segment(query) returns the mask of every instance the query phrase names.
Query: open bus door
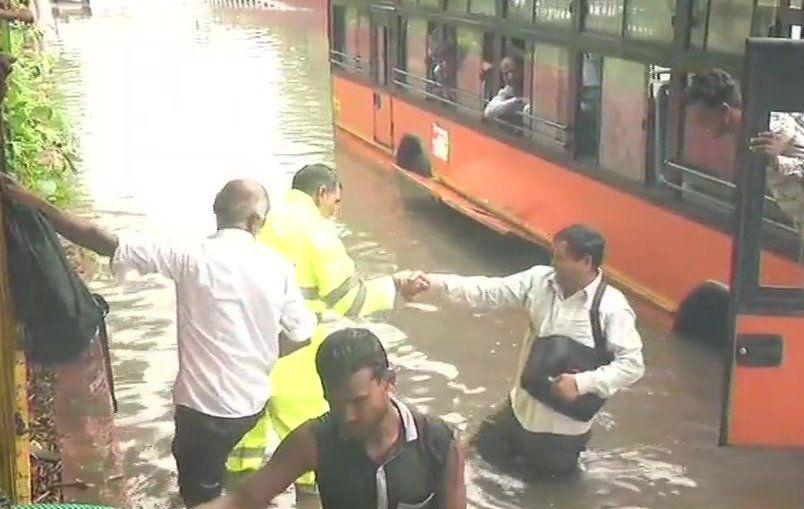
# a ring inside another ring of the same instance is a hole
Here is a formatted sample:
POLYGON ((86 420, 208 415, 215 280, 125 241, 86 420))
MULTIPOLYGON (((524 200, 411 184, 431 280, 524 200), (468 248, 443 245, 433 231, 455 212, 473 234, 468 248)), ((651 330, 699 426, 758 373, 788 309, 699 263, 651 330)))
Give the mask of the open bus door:
POLYGON ((371 26, 372 78, 376 86, 373 95, 374 141, 388 148, 393 150, 392 101, 392 95, 388 93, 393 65, 392 54, 394 32, 393 25, 395 7, 386 5, 371 5, 371 26))
MULTIPOLYGON (((780 39, 750 39, 746 46, 744 89, 743 140, 740 157, 741 165, 737 185, 738 212, 732 267, 732 346, 729 353, 720 440, 721 444, 791 447, 804 447, 804 405, 800 405, 802 381, 804 374, 804 293, 803 236, 790 219, 791 214, 766 196, 771 171, 767 171, 767 159, 749 152, 747 139, 795 117, 784 113, 804 113, 804 41, 780 39), (783 272, 771 270, 767 260, 775 256, 798 257, 798 265, 788 264, 796 269, 783 272)), ((800 175, 790 177, 794 182, 790 190, 802 185, 800 175)), ((795 155, 796 147, 791 145, 787 152, 795 155)), ((804 145, 797 155, 804 157, 804 145)))

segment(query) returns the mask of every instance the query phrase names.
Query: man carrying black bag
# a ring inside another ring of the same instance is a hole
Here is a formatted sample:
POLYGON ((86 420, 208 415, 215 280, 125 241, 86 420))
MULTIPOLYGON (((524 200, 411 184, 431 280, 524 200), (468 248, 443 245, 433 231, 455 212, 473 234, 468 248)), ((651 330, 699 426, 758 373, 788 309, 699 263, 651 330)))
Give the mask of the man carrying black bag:
POLYGON ((507 462, 516 457, 523 459, 530 472, 539 476, 568 474, 576 468, 579 455, 586 447, 591 435, 591 418, 606 398, 640 379, 644 372, 641 338, 635 326, 635 314, 622 293, 605 283, 600 267, 606 242, 598 232, 584 225, 572 225, 554 235, 552 266, 537 266, 507 277, 468 277, 432 274, 420 276, 432 291, 455 303, 478 309, 522 308, 529 314, 529 331, 521 352, 515 384, 507 402, 483 424, 475 440, 480 455, 494 463, 507 462), (590 317, 599 316, 599 327, 593 327, 590 317))

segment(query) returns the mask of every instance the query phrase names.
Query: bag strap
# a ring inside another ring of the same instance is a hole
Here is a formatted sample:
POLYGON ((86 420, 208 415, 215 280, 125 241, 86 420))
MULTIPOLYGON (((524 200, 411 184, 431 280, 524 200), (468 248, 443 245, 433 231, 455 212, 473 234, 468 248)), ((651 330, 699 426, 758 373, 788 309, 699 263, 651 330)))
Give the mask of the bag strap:
POLYGON ((601 277, 600 283, 597 288, 593 298, 590 310, 590 323, 596 351, 601 360, 608 360, 610 357, 607 346, 607 339, 601 325, 600 314, 600 307, 603 296, 608 285, 605 279, 601 277))
POLYGON ((101 319, 99 325, 98 335, 100 340, 105 367, 108 388, 114 413, 118 413, 118 402, 116 398, 114 383, 114 377, 111 360, 108 333, 105 319, 110 309, 109 305, 103 297, 97 294, 93 294, 92 296, 101 312, 101 319))

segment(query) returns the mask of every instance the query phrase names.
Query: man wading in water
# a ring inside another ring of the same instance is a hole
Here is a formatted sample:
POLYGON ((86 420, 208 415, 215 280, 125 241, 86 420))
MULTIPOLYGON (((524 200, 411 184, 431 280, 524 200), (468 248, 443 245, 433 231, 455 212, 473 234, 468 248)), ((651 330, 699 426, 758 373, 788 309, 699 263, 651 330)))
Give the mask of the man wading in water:
POLYGON ((316 367, 331 411, 300 426, 283 441, 270 461, 236 492, 206 505, 201 509, 262 509, 283 492, 302 474, 311 470, 316 472, 323 509, 464 509, 466 505, 462 450, 445 424, 438 419, 425 416, 411 409, 392 395, 395 377, 379 339, 367 329, 347 328, 332 333, 324 341, 316 355, 316 367))

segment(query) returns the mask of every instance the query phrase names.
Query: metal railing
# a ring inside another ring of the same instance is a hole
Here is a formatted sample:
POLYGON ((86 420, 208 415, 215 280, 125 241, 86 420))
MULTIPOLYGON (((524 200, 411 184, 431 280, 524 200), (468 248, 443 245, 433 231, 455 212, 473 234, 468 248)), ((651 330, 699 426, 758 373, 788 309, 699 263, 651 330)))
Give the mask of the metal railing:
MULTIPOLYGON (((665 171, 658 172, 658 183, 686 195, 697 197, 727 212, 733 212, 737 208, 733 197, 737 187, 734 183, 709 174, 702 170, 691 167, 668 159, 664 164, 664 170, 671 170, 678 173, 681 177, 681 183, 674 182, 665 175, 665 171), (719 197, 694 188, 689 185, 685 185, 685 175, 718 187, 724 191, 731 194, 731 199, 727 201, 719 197)), ((763 219, 765 223, 788 233, 797 234, 796 228, 792 225, 792 221, 788 224, 766 216, 763 219)), ((766 207, 770 205, 779 208, 776 200, 767 193, 764 198, 766 207)))
MULTIPOLYGON (((483 112, 489 101, 483 100, 480 94, 453 87, 449 87, 430 79, 396 68, 393 71, 393 83, 406 91, 437 101, 445 105, 468 113, 475 117, 483 117, 483 112), (454 100, 441 94, 432 92, 428 87, 456 95, 454 100), (467 105, 473 103, 478 105, 474 107, 467 105), (411 81, 420 85, 412 85, 411 81)), ((521 111, 516 113, 523 119, 522 125, 520 125, 497 118, 491 120, 492 123, 501 126, 525 136, 537 136, 566 148, 568 144, 567 138, 569 127, 565 124, 560 123, 547 118, 521 111), (548 133, 541 131, 538 127, 547 127, 554 130, 548 133), (562 133, 561 138, 557 138, 555 131, 562 133)))
POLYGON ((330 50, 330 62, 334 65, 342 68, 347 71, 359 74, 368 74, 369 69, 367 64, 367 60, 357 56, 350 55, 346 53, 334 50, 330 50))

